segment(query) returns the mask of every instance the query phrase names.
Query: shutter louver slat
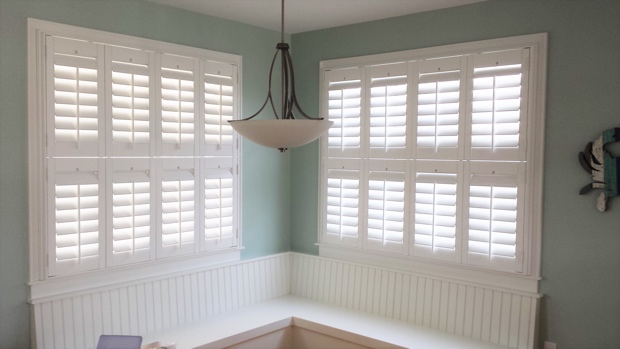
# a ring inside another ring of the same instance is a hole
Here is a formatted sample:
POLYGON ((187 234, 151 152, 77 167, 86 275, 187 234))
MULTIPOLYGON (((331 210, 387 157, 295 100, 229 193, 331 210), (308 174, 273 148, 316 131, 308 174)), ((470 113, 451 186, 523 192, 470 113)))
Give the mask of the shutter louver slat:
POLYGON ((370 90, 369 101, 369 144, 371 157, 384 157, 390 154, 400 153, 402 156, 407 144, 407 73, 406 63, 395 64, 371 68, 370 90))
POLYGON ((468 264, 489 267, 495 269, 511 271, 520 271, 521 256, 518 251, 522 220, 520 211, 523 181, 524 163, 497 163, 493 162, 483 163, 473 162, 470 166, 470 176, 468 186, 468 216, 466 224, 468 224, 468 264))
POLYGON ((98 175, 101 165, 98 160, 92 159, 85 160, 65 159, 50 159, 49 176, 50 180, 53 184, 50 188, 50 203, 53 210, 49 218, 50 222, 49 227, 52 238, 50 242, 50 276, 90 270, 98 269, 102 260, 100 253, 100 233, 104 228, 104 224, 101 218, 101 208, 103 204, 100 197, 101 185, 98 175))
MULTIPOLYGON (((405 172, 381 171, 377 171, 371 170, 368 179, 367 222, 367 245, 369 249, 398 253, 406 253, 404 230, 405 231, 405 172)), ((379 162, 374 166, 381 166, 379 162)))
POLYGON ((457 159, 459 147, 460 119, 461 107, 460 103, 461 93, 461 57, 425 61, 420 63, 420 70, 418 78, 417 143, 417 152, 418 158, 442 158, 457 159))
POLYGON ((356 245, 358 240, 359 228, 359 184, 359 171, 331 171, 328 176, 327 201, 327 224, 326 231, 330 242, 348 245, 356 245))
POLYGON ((162 161, 161 196, 161 232, 158 256, 163 257, 175 256, 194 252, 196 240, 196 230, 198 226, 196 220, 196 214, 198 207, 195 196, 199 194, 196 187, 198 183, 194 177, 195 169, 194 159, 167 159, 162 161))
POLYGON ((233 139, 233 129, 228 121, 233 120, 235 111, 234 91, 236 87, 236 67, 231 65, 208 63, 206 67, 207 71, 204 76, 204 141, 207 148, 206 151, 208 155, 232 155, 233 139))
POLYGON ((436 164, 444 167, 441 172, 420 172, 431 169, 418 163, 415 186, 414 252, 416 256, 443 260, 454 261, 456 256, 457 216, 457 184, 456 161, 449 164, 436 164), (444 172, 448 170, 453 172, 444 172))
POLYGON ((490 256, 501 256, 511 258, 515 258, 515 249, 517 188, 513 187, 479 186, 470 186, 470 253, 478 253, 490 256))
POLYGON ((168 55, 162 55, 161 82, 161 138, 163 155, 194 155, 195 118, 196 112, 195 97, 195 67, 194 60, 184 57, 168 55))
POLYGON ((112 250, 114 255, 113 259, 120 259, 122 254, 129 258, 134 257, 132 261, 148 259, 150 247, 150 182, 130 182, 128 183, 113 183, 113 230, 112 230, 113 242, 112 250))
POLYGON ((108 238, 108 265, 112 266, 145 261, 151 259, 151 243, 154 236, 155 225, 151 223, 154 218, 151 213, 153 209, 153 186, 151 178, 150 160, 145 158, 116 158, 107 160, 108 170, 111 174, 108 184, 112 187, 109 193, 111 199, 108 205, 108 222, 111 232, 108 238))
POLYGON ((234 188, 232 168, 232 158, 224 158, 220 159, 207 159, 207 163, 210 167, 204 169, 204 222, 203 249, 210 251, 213 250, 229 248, 237 245, 237 240, 234 223, 234 188))
POLYGON ((219 179, 205 179, 205 240, 216 240, 230 246, 232 245, 233 232, 232 227, 233 220, 232 213, 232 178, 223 178, 219 179))
POLYGON ((168 180, 162 182, 162 246, 167 247, 169 246, 180 247, 185 244, 194 242, 194 180, 168 180))
POLYGON ((147 156, 150 152, 150 113, 151 101, 150 54, 144 51, 113 47, 108 50, 111 57, 110 72, 111 89, 110 94, 111 102, 112 136, 113 154, 119 156, 147 156))
POLYGON ((472 59, 473 69, 471 116, 471 159, 520 160, 524 152, 521 148, 524 121, 521 117, 523 110, 525 88, 523 84, 524 76, 524 68, 521 55, 528 50, 516 50, 478 55, 472 59))
POLYGON ((331 154, 359 154, 361 145, 361 74, 359 69, 344 69, 331 71, 327 73, 328 88, 327 103, 327 118, 335 123, 328 131, 328 152, 331 154))
POLYGON ((99 156, 99 117, 100 105, 99 94, 101 73, 100 72, 101 46, 97 44, 67 39, 48 37, 48 66, 51 83, 51 107, 50 111, 54 116, 52 125, 54 138, 53 150, 51 156, 99 156))

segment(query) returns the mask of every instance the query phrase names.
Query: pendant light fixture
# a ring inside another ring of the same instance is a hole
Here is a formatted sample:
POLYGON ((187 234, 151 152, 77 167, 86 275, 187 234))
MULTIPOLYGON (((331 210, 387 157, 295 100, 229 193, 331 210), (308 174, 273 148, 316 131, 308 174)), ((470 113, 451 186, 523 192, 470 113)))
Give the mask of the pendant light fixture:
POLYGON ((277 44, 276 51, 271 64, 269 75, 268 93, 265 101, 258 111, 245 119, 229 121, 234 130, 243 136, 256 143, 268 147, 276 148, 283 152, 289 148, 301 146, 310 143, 318 138, 329 129, 333 122, 319 118, 308 116, 300 107, 296 97, 293 67, 288 44, 284 42, 284 0, 282 0, 281 42, 277 44), (273 69, 279 53, 281 57, 282 98, 281 115, 277 112, 271 92, 273 69), (264 120, 251 120, 264 110, 269 102, 276 119, 264 120), (297 119, 300 115, 304 119, 297 119))

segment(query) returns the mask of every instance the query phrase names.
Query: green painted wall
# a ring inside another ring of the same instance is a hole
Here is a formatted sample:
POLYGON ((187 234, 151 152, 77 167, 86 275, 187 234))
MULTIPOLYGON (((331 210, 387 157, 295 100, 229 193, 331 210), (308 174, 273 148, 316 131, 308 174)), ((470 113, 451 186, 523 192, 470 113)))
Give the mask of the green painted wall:
MULTIPOLYGON (((26 303, 28 274, 27 129, 27 17, 213 50, 243 55, 243 109, 247 114, 258 109, 266 96, 267 75, 270 62, 280 35, 275 32, 176 9, 140 0, 74 0, 68 1, 46 0, 0 0, 0 348, 14 349, 30 347, 29 309, 26 303)), ((243 259, 289 251, 290 155, 243 142, 243 224, 245 249, 242 253, 243 259)))
MULTIPOLYGON (((595 194, 583 197, 578 195, 579 189, 591 179, 578 164, 577 155, 589 141, 594 140, 605 128, 620 127, 620 1, 586 0, 493 0, 487 2, 373 22, 293 35, 292 51, 296 72, 300 99, 310 113, 318 114, 318 73, 320 60, 348 57, 543 32, 549 33, 545 166, 543 253, 542 279, 539 292, 544 293, 541 312, 541 340, 557 342, 560 349, 620 349, 620 198, 616 198, 610 212, 602 213, 595 210, 595 194)), ((318 145, 315 143, 292 151, 292 217, 291 249, 305 253, 316 253, 318 145)))

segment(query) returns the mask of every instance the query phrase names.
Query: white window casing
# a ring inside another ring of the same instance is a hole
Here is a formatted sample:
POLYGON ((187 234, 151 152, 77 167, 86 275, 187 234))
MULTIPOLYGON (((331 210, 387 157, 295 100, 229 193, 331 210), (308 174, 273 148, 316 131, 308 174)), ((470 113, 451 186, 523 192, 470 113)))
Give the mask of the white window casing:
POLYGON ((29 19, 29 79, 30 249, 32 294, 41 294, 58 289, 56 280, 64 280, 79 288, 103 274, 114 283, 114 277, 127 274, 118 267, 149 275, 193 268, 195 260, 205 264, 239 260, 241 247, 240 222, 240 147, 227 121, 237 118, 240 112, 241 60, 239 56, 29 19))
POLYGON ((471 277, 474 282, 490 282, 485 273, 503 273, 536 292, 530 281, 540 278, 540 261, 542 164, 544 125, 544 97, 546 66, 546 34, 531 35, 321 62, 321 111, 336 124, 321 142, 321 199, 319 243, 321 255, 362 261, 366 258, 387 266, 416 270, 421 266, 449 275, 451 267, 471 277), (346 148, 344 134, 354 135, 353 146, 346 148), (347 134, 343 126, 348 121, 352 126, 347 134), (346 221, 343 212, 349 212, 346 221))

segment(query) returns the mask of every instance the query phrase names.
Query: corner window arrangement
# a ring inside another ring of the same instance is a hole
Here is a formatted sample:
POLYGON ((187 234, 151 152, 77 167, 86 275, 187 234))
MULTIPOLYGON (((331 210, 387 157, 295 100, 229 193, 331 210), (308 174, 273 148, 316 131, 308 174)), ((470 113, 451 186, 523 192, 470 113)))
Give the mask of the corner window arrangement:
POLYGON ((337 251, 324 255, 342 257, 357 254, 360 261, 376 256, 399 261, 400 265, 420 263, 475 270, 490 270, 534 277, 539 276, 543 139, 544 131, 544 91, 546 52, 546 35, 539 34, 527 36, 321 62, 321 114, 335 123, 321 144, 321 182, 320 251, 337 251))
POLYGON ((152 263, 173 260, 238 251, 240 247, 239 210, 240 187, 238 142, 228 122, 238 116, 240 101, 240 57, 233 55, 39 21, 31 23, 30 79, 32 83, 30 92, 31 236, 31 279, 36 281, 55 277, 152 263))

